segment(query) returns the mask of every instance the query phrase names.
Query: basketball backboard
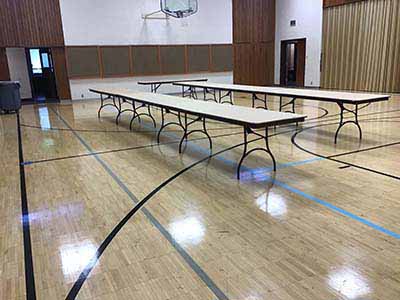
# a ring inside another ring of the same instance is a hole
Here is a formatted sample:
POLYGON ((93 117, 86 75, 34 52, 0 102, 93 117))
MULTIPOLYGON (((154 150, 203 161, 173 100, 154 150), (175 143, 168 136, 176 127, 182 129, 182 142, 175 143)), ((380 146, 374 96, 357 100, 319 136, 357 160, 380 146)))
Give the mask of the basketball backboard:
POLYGON ((161 0, 161 11, 168 15, 177 18, 182 18, 187 17, 194 14, 198 11, 198 4, 197 0, 161 0))

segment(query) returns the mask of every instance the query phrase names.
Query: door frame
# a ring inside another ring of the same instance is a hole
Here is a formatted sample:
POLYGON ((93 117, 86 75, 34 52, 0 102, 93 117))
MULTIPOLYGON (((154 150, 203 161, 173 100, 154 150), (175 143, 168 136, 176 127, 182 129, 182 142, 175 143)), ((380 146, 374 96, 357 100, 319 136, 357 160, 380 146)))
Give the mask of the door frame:
POLYGON ((286 55, 287 44, 295 44, 296 46, 295 56, 296 80, 296 86, 304 87, 305 83, 305 79, 306 49, 307 43, 305 38, 298 38, 296 39, 281 40, 281 48, 280 71, 280 85, 283 86, 287 85, 286 82, 286 55), (300 43, 304 43, 304 56, 299 56, 299 52, 297 46, 300 43), (300 60, 304 63, 300 67, 302 74, 301 78, 297 77, 299 69, 299 65, 298 64, 300 60))
POLYGON ((56 82, 54 63, 53 57, 52 55, 52 51, 50 47, 28 47, 30 48, 25 48, 26 58, 31 88, 32 94, 32 98, 34 101, 37 96, 35 93, 36 92, 35 87, 33 81, 33 75, 34 77, 31 58, 30 51, 32 49, 38 49, 39 51, 39 56, 41 64, 42 69, 43 71, 43 67, 42 54, 44 49, 49 55, 48 55, 50 67, 52 70, 54 87, 56 96, 54 97, 56 98, 47 98, 46 96, 46 100, 52 99, 59 100, 58 89, 56 82))

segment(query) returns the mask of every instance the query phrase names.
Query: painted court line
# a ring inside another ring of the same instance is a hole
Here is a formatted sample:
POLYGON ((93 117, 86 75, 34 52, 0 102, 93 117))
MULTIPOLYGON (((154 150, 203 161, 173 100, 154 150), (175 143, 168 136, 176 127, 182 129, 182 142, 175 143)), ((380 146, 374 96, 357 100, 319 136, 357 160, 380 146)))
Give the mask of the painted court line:
MULTIPOLYGON (((179 244, 171 235, 150 212, 146 208, 142 208, 142 211, 149 220, 160 232, 176 250, 181 256, 185 261, 215 295, 219 300, 227 300, 229 299, 223 292, 212 280, 206 273, 194 260, 179 244)), ((139 201, 129 189, 110 168, 99 156, 95 154, 94 156, 96 160, 100 163, 107 172, 116 182, 136 205, 139 201)), ((89 152, 93 152, 92 149, 80 135, 76 132, 70 126, 62 116, 55 110, 51 108, 51 109, 60 119, 73 133, 76 137, 85 147, 89 152)))
MULTIPOLYGON (((356 215, 346 210, 336 206, 324 200, 323 200, 292 187, 285 183, 278 180, 274 179, 267 175, 264 175, 265 179, 283 188, 304 198, 313 202, 321 205, 332 211, 340 214, 344 216, 348 217, 369 227, 375 230, 397 239, 400 239, 400 234, 385 228, 366 219, 356 215)), ((316 157, 310 159, 282 164, 278 164, 277 168, 283 168, 302 165, 310 163, 317 161, 326 160, 322 157, 316 157)), ((268 168, 250 169, 244 167, 246 171, 252 173, 271 172, 273 168, 268 168)), ((237 166, 237 163, 225 158, 221 156, 218 156, 214 158, 232 166, 237 166)), ((190 142, 191 146, 197 151, 201 153, 208 153, 209 150, 190 142)))

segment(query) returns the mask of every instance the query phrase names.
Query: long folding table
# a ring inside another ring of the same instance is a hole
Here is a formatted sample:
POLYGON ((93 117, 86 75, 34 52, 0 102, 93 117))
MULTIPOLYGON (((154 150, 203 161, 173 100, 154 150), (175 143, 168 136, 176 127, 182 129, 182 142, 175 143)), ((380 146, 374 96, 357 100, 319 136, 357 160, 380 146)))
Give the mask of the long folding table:
POLYGON ((93 89, 89 91, 100 94, 101 98, 105 97, 122 99, 126 102, 131 103, 133 115, 131 121, 131 125, 133 121, 141 116, 147 115, 154 121, 153 116, 149 116, 147 112, 139 112, 139 108, 155 106, 161 109, 161 126, 158 132, 157 139, 159 143, 160 139, 160 134, 166 127, 174 125, 183 129, 183 135, 179 144, 179 152, 182 152, 183 143, 188 140, 188 136, 196 132, 202 133, 208 138, 211 150, 212 148, 212 141, 206 127, 206 119, 207 119, 243 126, 244 140, 244 150, 237 168, 237 178, 240 179, 240 169, 245 158, 250 154, 256 151, 263 151, 269 154, 272 160, 274 172, 276 169, 276 161, 269 147, 268 128, 272 126, 301 122, 305 120, 306 116, 291 113, 262 110, 247 107, 237 106, 229 106, 221 104, 201 101, 188 101, 184 98, 153 93, 142 93, 123 90, 93 89), (249 142, 248 137, 251 133, 265 140, 265 147, 259 147, 249 150, 248 147, 249 142), (171 112, 176 112, 177 120, 172 122, 166 122, 165 115, 171 112), (189 128, 196 122, 202 122, 202 128, 189 128), (265 134, 261 134, 253 129, 265 128, 265 134), (188 121, 188 115, 195 116, 195 119, 188 121))
MULTIPOLYGON (((146 85, 146 86, 150 85, 150 91, 156 93, 161 86, 167 84, 172 84, 180 82, 188 82, 186 81, 195 82, 205 82, 209 80, 206 78, 198 78, 196 79, 172 79, 160 80, 140 81, 137 83, 140 85, 146 85)), ((185 91, 182 92, 185 93, 185 91)))
POLYGON ((291 105, 290 112, 295 113, 295 103, 296 99, 300 99, 313 100, 336 103, 340 109, 340 122, 335 134, 334 142, 337 143, 339 133, 342 127, 347 124, 355 124, 359 131, 359 136, 362 140, 362 131, 358 117, 359 105, 377 102, 386 101, 390 99, 389 95, 371 93, 345 92, 340 91, 298 88, 269 87, 232 84, 227 84, 207 82, 177 82, 173 84, 182 87, 182 89, 188 88, 191 92, 192 97, 197 97, 196 88, 204 89, 204 91, 214 90, 214 95, 218 90, 220 97, 214 101, 222 103, 223 97, 229 96, 231 100, 233 92, 247 93, 252 95, 252 107, 268 109, 267 100, 268 95, 280 97, 279 111, 282 111, 284 107, 291 105), (354 118, 353 120, 345 120, 344 115, 346 112, 352 114, 354 118), (283 97, 287 97, 291 99, 288 103, 283 103, 283 97), (258 107, 256 103, 261 101, 263 105, 258 107), (221 95, 221 92, 225 92, 225 95, 221 95), (258 97, 262 94, 262 98, 258 97), (352 105, 352 108, 347 107, 352 105))

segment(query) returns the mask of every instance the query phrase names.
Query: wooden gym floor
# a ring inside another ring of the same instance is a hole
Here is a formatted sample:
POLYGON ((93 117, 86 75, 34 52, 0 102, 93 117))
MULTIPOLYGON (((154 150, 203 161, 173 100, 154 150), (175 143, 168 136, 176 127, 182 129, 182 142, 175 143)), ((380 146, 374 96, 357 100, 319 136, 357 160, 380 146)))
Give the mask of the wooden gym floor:
MULTIPOLYGON (((149 121, 144 119, 129 132, 129 115, 124 116, 119 126, 114 124, 115 110, 105 109, 101 119, 97 118, 98 101, 24 106, 20 115, 20 127, 15 115, 0 115, 0 196, 0 299, 23 299, 36 293, 37 299, 104 299, 192 299, 271 300, 400 299, 400 97, 395 96, 389 102, 369 105, 359 112, 365 138, 359 143, 356 128, 351 125, 342 130, 338 145, 334 146, 333 137, 338 121, 338 109, 335 105, 310 101, 298 102, 297 111, 309 115, 308 120, 297 128, 293 125, 270 130, 271 148, 279 164, 276 176, 270 172, 270 159, 261 152, 247 158, 240 183, 235 179, 235 166, 241 155, 242 129, 222 123, 208 122, 209 131, 214 137, 214 156, 209 160, 208 140, 194 134, 183 155, 178 154, 177 147, 181 132, 173 127, 162 136, 162 144, 156 145, 154 129, 149 121), (136 214, 132 214, 135 203, 147 197, 150 201, 136 214)), ((249 99, 237 97, 236 104, 249 105, 249 99)), ((278 99, 274 99, 272 107, 276 109, 278 99)), ((160 123, 158 111, 153 110, 160 123)))

